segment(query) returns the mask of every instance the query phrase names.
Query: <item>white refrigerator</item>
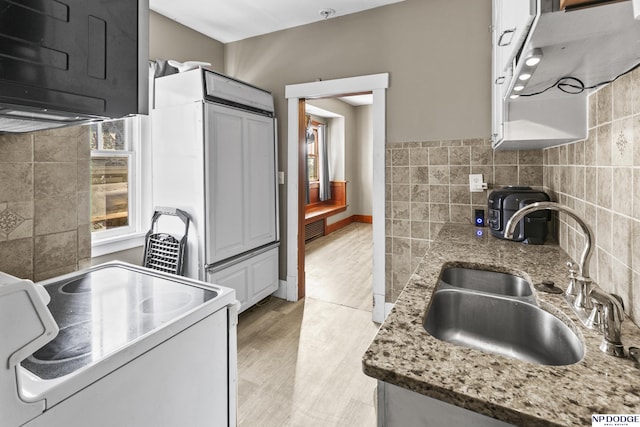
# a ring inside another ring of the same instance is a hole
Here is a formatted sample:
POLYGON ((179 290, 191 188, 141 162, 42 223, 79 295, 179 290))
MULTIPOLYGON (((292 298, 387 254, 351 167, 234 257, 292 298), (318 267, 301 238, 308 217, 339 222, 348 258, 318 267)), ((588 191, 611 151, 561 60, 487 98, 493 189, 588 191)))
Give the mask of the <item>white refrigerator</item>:
MULTIPOLYGON (((277 189, 277 162, 273 98, 268 92, 204 68, 196 69, 159 78, 155 81, 155 105, 152 111, 152 152, 153 202, 155 206, 167 206, 182 209, 192 216, 185 257, 185 276, 235 289, 243 311, 278 289, 278 249, 279 243, 277 189)), ((158 223, 159 227, 171 228, 175 225, 158 223)), ((175 223, 177 235, 180 227, 175 223)))

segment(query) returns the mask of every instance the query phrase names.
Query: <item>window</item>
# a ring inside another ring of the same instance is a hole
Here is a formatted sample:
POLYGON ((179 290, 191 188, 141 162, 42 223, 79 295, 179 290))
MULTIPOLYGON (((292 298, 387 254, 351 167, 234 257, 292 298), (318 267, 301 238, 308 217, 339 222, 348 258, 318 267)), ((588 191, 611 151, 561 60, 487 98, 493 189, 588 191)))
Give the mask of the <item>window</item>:
POLYGON ((136 152, 138 147, 139 133, 139 121, 136 117, 96 123, 91 125, 90 136, 91 160, 90 164, 91 218, 92 241, 126 235, 137 232, 138 204, 136 200, 137 186, 136 171, 137 159, 136 152))
POLYGON ((309 182, 317 182, 319 179, 319 168, 318 141, 318 126, 320 123, 313 121, 309 118, 309 124, 307 130, 306 140, 307 154, 307 169, 309 182))

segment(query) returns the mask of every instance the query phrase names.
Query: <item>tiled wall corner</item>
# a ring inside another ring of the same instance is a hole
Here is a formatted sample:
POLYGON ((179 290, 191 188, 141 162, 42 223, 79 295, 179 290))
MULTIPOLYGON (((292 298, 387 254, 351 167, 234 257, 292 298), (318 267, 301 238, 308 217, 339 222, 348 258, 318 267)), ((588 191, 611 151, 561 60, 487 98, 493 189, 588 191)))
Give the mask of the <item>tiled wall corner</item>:
POLYGON ((18 277, 31 279, 36 281, 77 270, 80 263, 90 259, 89 200, 89 127, 80 126, 23 134, 0 135, 0 227, 0 270, 18 277))
POLYGON ((472 223, 475 208, 487 210, 487 195, 491 189, 509 185, 527 185, 541 188, 543 184, 543 150, 523 151, 493 151, 489 141, 483 138, 455 140, 391 143, 386 146, 386 301, 394 302, 445 222, 472 223), (481 173, 489 186, 490 190, 477 193, 470 193, 468 177, 472 173, 481 173))
MULTIPOLYGON (((553 199, 575 209, 593 229, 595 236, 595 248, 590 265, 591 276, 604 290, 621 295, 625 305, 625 310, 637 324, 640 319, 640 70, 635 70, 589 96, 589 132, 586 140, 544 150, 544 185, 546 190, 552 194, 553 199)), ((574 221, 565 215, 560 215, 558 229, 560 246, 575 260, 579 259, 584 243, 582 233, 574 221)))

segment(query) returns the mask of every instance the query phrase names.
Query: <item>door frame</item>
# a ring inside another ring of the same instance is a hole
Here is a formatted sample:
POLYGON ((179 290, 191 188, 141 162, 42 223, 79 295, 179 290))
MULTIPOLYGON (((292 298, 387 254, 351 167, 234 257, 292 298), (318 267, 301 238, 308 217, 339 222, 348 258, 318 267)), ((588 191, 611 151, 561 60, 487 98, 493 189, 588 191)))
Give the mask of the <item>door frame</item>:
POLYGON ((371 92, 373 96, 372 114, 373 164, 372 208, 373 220, 372 228, 373 236, 373 263, 372 270, 373 304, 372 317, 373 321, 380 323, 385 319, 388 309, 385 304, 385 153, 386 131, 386 92, 389 82, 389 73, 383 73, 346 78, 290 85, 285 86, 285 97, 288 102, 287 157, 288 178, 287 183, 287 273, 286 296, 288 301, 296 301, 303 296, 304 279, 298 281, 300 255, 300 251, 304 251, 304 238, 299 234, 304 221, 300 225, 299 186, 299 141, 301 129, 299 125, 300 103, 309 98, 320 98, 333 97, 353 93, 371 92))

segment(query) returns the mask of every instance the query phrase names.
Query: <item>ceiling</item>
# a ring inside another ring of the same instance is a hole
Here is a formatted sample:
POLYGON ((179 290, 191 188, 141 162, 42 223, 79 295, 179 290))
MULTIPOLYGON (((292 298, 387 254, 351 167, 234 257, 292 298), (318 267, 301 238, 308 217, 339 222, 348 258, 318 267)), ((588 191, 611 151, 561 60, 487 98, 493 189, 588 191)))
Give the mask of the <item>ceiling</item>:
POLYGON ((334 17, 346 15, 398 2, 403 0, 219 0, 149 0, 150 6, 152 10, 223 43, 227 43, 319 21, 326 19, 319 11, 330 9, 335 11, 334 17))

